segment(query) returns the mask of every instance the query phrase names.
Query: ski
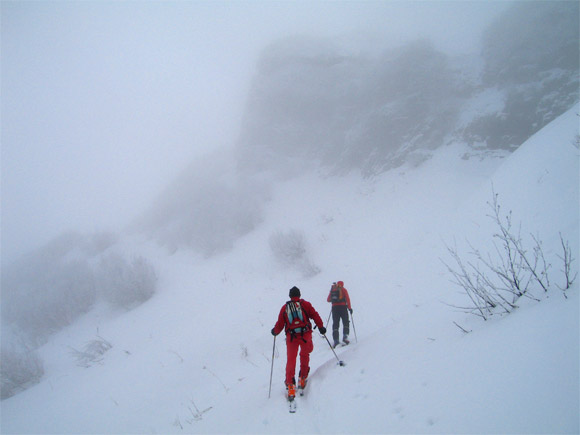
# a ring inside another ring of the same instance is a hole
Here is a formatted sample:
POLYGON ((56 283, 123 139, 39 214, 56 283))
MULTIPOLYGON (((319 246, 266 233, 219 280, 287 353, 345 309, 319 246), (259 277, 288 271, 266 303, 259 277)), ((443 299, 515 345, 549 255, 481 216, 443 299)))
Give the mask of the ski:
POLYGON ((334 349, 346 347, 350 345, 350 341, 349 343, 340 342, 340 343, 335 344, 337 345, 332 346, 334 349))
POLYGON ((295 399, 296 387, 294 383, 292 383, 287 385, 287 393, 286 397, 289 403, 289 412, 291 413, 295 413, 296 411, 296 401, 295 399))
POLYGON ((297 406, 297 402, 296 397, 302 397, 304 396, 305 388, 301 388, 299 385, 297 388, 298 392, 297 396, 289 397, 287 394, 286 398, 288 402, 289 406, 289 412, 292 413, 296 413, 297 406))

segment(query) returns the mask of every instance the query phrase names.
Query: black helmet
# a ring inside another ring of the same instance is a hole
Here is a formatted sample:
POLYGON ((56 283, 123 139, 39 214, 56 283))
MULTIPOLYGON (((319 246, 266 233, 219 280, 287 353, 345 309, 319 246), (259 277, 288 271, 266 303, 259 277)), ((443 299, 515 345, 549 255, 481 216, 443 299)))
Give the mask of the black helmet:
POLYGON ((289 296, 292 298, 293 297, 300 297, 301 295, 299 288, 298 288, 295 286, 291 288, 289 292, 289 296))

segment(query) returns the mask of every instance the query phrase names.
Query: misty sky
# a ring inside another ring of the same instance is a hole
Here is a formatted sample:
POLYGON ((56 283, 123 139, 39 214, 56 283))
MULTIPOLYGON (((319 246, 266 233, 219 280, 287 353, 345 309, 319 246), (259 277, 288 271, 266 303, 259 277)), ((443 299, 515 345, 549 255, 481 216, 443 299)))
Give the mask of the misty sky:
POLYGON ((123 2, 95 1, 59 2, 1 1, 1 148, 2 259, 7 262, 69 229, 91 232, 110 229, 116 232, 147 207, 152 200, 192 159, 216 147, 234 143, 238 131, 245 97, 260 50, 278 37, 301 34, 328 36, 364 43, 397 44, 414 37, 431 37, 438 48, 456 53, 477 52, 481 29, 509 3, 486 1, 321 2, 235 1, 123 2))

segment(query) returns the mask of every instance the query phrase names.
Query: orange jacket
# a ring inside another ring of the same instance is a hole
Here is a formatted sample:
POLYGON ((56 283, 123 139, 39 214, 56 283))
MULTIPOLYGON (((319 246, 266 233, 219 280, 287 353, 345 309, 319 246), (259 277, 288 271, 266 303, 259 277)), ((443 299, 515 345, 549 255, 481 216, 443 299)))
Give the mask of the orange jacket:
MULTIPOLYGON (((339 301, 337 302, 332 303, 332 306, 335 306, 346 305, 349 310, 351 309, 351 303, 348 291, 345 287, 338 286, 338 284, 336 284, 338 287, 340 292, 342 293, 339 301)), ((332 287, 327 298, 327 302, 331 302, 331 295, 332 287)))

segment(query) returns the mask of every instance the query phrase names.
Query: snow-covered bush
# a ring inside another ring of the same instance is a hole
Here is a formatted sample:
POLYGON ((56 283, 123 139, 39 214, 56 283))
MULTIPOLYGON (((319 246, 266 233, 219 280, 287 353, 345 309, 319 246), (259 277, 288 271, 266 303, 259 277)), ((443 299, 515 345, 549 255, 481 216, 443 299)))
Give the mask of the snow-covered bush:
MULTIPOLYGON (((546 293, 552 288, 548 272, 552 265, 545 258, 542 242, 538 236, 530 235, 529 239, 524 239, 519 231, 513 225, 511 212, 503 216, 497 195, 494 191, 492 202, 488 203, 492 211, 489 217, 496 223, 497 230, 493 237, 493 253, 484 253, 472 246, 467 258, 462 257, 456 246, 446 247, 455 265, 451 266, 443 262, 453 278, 453 282, 464 290, 469 300, 467 304, 459 308, 481 317, 486 320, 494 314, 509 313, 518 308, 517 301, 523 297, 539 300, 540 295, 546 293)), ((565 285, 559 288, 565 293, 572 285, 577 276, 572 270, 573 257, 569 246, 560 233, 560 240, 564 255, 558 257, 563 263, 565 285)))
POLYGON ((45 252, 21 264, 17 268, 2 274, 2 317, 4 322, 15 325, 30 338, 41 344, 48 335, 59 330, 68 325, 80 315, 88 311, 95 301, 95 290, 93 272, 87 260, 79 257, 53 256, 49 253, 45 252))
POLYGON ((70 349, 73 356, 77 361, 77 365, 87 368, 102 361, 105 353, 112 348, 112 344, 105 339, 99 336, 97 339, 92 340, 85 345, 82 351, 72 348, 70 349))
POLYGON ((290 230, 287 232, 278 231, 271 235, 269 241, 269 245, 277 260, 286 265, 292 265, 302 260, 306 253, 304 233, 295 230, 290 230))
POLYGON ((560 240, 562 248, 562 255, 558 255, 558 257, 562 262, 562 267, 561 271, 564 276, 564 283, 562 286, 558 285, 559 288, 563 291, 566 298, 567 298, 566 291, 571 288, 572 285, 575 281, 578 275, 578 271, 572 271, 572 264, 575 260, 572 254, 572 250, 571 249, 568 241, 564 241, 562 234, 560 232, 560 240))
POLYGON ((275 258, 284 266, 292 267, 301 271, 305 277, 313 276, 319 273, 320 269, 311 262, 307 252, 307 244, 303 232, 296 230, 290 230, 286 232, 278 231, 272 234, 269 239, 270 248, 275 258))
POLYGON ((156 280, 153 268, 143 257, 129 261, 119 255, 106 253, 117 239, 109 234, 98 234, 90 236, 68 233, 54 240, 42 248, 30 254, 19 262, 2 270, 2 320, 4 324, 13 326, 20 331, 31 345, 39 345, 45 342, 48 336, 70 324, 93 307, 99 297, 113 305, 131 308, 148 299, 154 293, 156 280))
POLYGON ((39 382, 44 373, 44 368, 42 362, 37 353, 22 343, 16 345, 12 343, 6 343, 3 338, 0 354, 1 365, 0 366, 0 375, 1 387, 0 385, 1 399, 3 400, 12 396, 39 382))
POLYGON ((139 305, 149 299, 155 292, 157 277, 154 269, 150 263, 142 257, 136 257, 130 262, 120 255, 115 253, 111 253, 102 259, 97 270, 96 277, 96 282, 98 294, 108 303, 117 308, 131 309, 139 305))
MULTIPOLYGON (((141 256, 129 261, 119 254, 107 253, 116 240, 113 235, 102 233, 88 237, 70 233, 60 237, 13 265, 2 268, 2 333, 1 364, 2 398, 9 397, 37 382, 43 374, 43 365, 33 350, 45 343, 50 335, 69 325, 92 308, 100 298, 112 306, 130 309, 149 299, 155 291, 156 275, 152 265, 141 256)), ((80 365, 85 365, 100 361, 100 357, 111 345, 100 338, 89 343, 83 351, 73 351, 80 365)))

